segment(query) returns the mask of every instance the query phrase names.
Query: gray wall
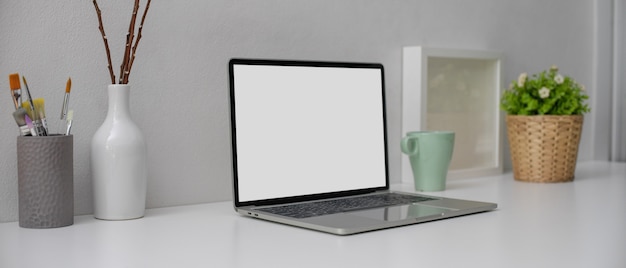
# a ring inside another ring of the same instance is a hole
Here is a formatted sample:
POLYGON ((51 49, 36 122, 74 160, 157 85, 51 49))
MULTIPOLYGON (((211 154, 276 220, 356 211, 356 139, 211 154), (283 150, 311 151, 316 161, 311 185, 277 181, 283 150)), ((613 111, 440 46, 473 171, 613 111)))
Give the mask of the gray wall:
MULTIPOLYGON (((521 72, 536 72, 557 63, 565 73, 575 77, 583 84, 591 85, 594 42, 594 2, 585 0, 520 1, 516 0, 437 1, 417 0, 238 0, 191 0, 187 1, 153 1, 130 79, 132 87, 131 103, 133 116, 144 132, 149 146, 149 182, 147 203, 149 208, 225 200, 231 199, 230 179, 227 62, 230 57, 243 57, 379 62, 386 66, 386 73, 392 180, 399 183, 401 155, 398 146, 401 135, 401 50, 403 46, 422 45, 438 47, 497 50, 504 53, 503 78, 505 85, 521 72)), ((56 125, 66 79, 71 75, 73 84, 71 106, 75 111, 74 133, 75 137, 75 214, 88 214, 92 212, 89 154, 90 139, 105 117, 107 101, 106 86, 110 83, 103 46, 92 1, 13 1, 1 0, 0 8, 0 75, 19 72, 27 77, 33 96, 45 98, 49 120, 56 125)), ((17 177, 15 138, 18 132, 11 115, 12 103, 9 97, 8 80, 1 83, 4 92, 0 98, 0 222, 17 220, 17 177)), ((113 56, 114 70, 118 71, 132 1, 101 1, 100 5, 113 56)), ((598 158, 592 154, 591 124, 586 124, 579 159, 583 161, 598 158)), ((602 89, 588 87, 592 96, 602 89)), ((592 106, 593 112, 603 108, 592 106)))

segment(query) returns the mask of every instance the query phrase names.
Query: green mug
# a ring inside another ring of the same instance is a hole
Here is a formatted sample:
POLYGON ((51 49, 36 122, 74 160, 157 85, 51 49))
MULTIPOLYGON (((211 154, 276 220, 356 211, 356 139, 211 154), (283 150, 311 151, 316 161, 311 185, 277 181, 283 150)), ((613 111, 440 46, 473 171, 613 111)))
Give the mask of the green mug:
POLYGON ((416 131, 412 132, 408 132, 401 142, 401 148, 403 153, 408 155, 413 173, 415 186, 415 190, 420 191, 441 191, 445 190, 446 180, 449 165, 451 161, 454 145, 455 133, 451 131, 416 131))

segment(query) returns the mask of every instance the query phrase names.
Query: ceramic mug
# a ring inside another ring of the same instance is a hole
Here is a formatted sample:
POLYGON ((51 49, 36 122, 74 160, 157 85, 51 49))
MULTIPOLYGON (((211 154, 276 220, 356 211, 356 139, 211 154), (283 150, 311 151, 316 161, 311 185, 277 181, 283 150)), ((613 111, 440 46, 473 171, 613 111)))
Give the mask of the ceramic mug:
POLYGON ((408 132, 401 142, 401 148, 403 153, 408 155, 411 165, 414 178, 415 190, 420 191, 441 191, 445 190, 447 173, 453 152, 455 133, 451 131, 416 131, 412 132, 408 132))

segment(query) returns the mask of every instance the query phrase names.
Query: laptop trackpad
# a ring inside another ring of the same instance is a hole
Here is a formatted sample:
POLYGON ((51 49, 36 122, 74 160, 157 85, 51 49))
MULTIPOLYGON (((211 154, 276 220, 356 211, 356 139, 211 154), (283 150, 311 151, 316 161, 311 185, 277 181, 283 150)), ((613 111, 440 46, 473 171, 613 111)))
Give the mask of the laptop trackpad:
POLYGON ((407 205, 402 205, 390 207, 351 212, 348 214, 374 219, 385 221, 400 221, 409 219, 426 218, 436 218, 443 215, 445 212, 449 212, 452 210, 441 208, 415 204, 409 204, 407 205))

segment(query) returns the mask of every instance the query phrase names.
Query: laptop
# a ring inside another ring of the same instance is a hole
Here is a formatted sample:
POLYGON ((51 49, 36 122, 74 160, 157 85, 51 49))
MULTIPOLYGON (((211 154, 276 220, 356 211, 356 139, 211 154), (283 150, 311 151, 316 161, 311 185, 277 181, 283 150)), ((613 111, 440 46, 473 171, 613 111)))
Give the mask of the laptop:
POLYGON ((386 129, 384 79, 384 69, 382 64, 285 60, 231 59, 229 63, 234 207, 240 215, 341 235, 346 235, 430 221, 493 210, 498 204, 390 191, 388 168, 388 149, 386 129))

